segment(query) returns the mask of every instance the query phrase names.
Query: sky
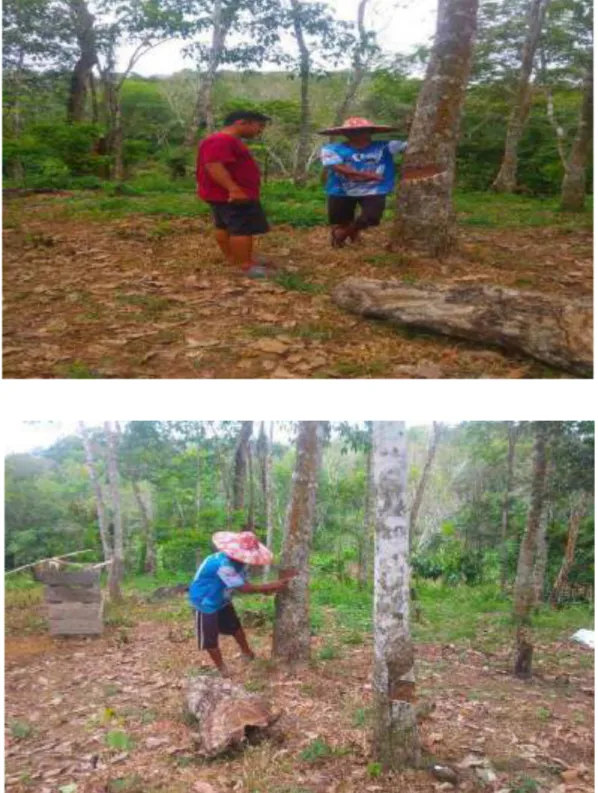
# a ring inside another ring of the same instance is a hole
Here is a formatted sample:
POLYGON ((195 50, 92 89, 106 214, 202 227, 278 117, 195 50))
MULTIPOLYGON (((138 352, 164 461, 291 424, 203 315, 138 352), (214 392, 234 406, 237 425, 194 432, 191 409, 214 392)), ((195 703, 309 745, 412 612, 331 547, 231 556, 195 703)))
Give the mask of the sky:
MULTIPOLYGON (((366 17, 366 25, 378 31, 379 43, 386 52, 408 54, 415 46, 427 42, 434 32, 436 17, 437 0, 371 0, 371 12, 366 17)), ((181 51, 185 45, 180 42, 172 41, 163 43, 143 57, 135 67, 134 71, 142 76, 167 75, 186 68, 194 68, 193 62, 182 57, 181 51)), ((328 5, 332 7, 337 18, 349 21, 355 20, 359 0, 327 0, 328 5)), ((117 69, 124 69, 135 47, 121 48, 117 69)), ((279 68, 272 65, 271 69, 279 68)))

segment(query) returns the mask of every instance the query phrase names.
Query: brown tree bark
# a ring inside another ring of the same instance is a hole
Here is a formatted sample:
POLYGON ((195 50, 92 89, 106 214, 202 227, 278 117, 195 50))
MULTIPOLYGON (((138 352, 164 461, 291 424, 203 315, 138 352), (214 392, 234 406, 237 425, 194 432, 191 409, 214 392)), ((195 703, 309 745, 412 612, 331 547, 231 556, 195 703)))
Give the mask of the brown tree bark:
POLYGON ((550 605, 555 608, 558 603, 560 595, 564 588, 567 586, 569 573, 573 565, 576 547, 581 521, 585 515, 589 500, 588 494, 582 493, 577 495, 569 520, 567 542, 562 564, 554 583, 550 597, 550 605))
POLYGON ((534 574, 534 560, 537 552, 542 512, 545 494, 547 464, 546 453, 548 426, 546 422, 535 422, 535 439, 532 490, 526 528, 520 547, 514 596, 514 619, 516 627, 516 644, 515 675, 522 678, 530 678, 532 673, 533 639, 531 631, 531 614, 535 603, 534 574))
POLYGON ((294 33, 300 55, 300 83, 301 87, 299 140, 297 148, 293 179, 295 185, 303 185, 307 179, 307 164, 310 153, 310 113, 309 90, 311 67, 310 55, 304 38, 301 20, 301 9, 298 0, 290 0, 294 33))
POLYGON ((410 597, 409 530, 406 499, 407 491, 407 463, 405 422, 374 422, 373 476, 376 502, 376 535, 374 593, 374 615, 373 726, 373 756, 385 769, 394 770, 417 765, 420 753, 415 708, 414 652, 410 629, 410 597))
POLYGON ((503 158, 501 166, 493 184, 492 189, 497 192, 515 192, 517 185, 517 166, 518 162, 517 151, 523 132, 531 104, 530 83, 535 58, 546 13, 550 0, 531 0, 528 26, 522 54, 522 63, 516 91, 508 124, 503 158))
POLYGON ((432 436, 425 464, 416 491, 410 513, 409 524, 410 546, 411 549, 414 537, 419 513, 429 475, 436 453, 440 439, 442 430, 442 425, 437 422, 433 422, 432 436))
POLYGON ((589 67, 584 79, 582 102, 576 135, 569 158, 566 165, 566 170, 562 185, 561 200, 561 209, 571 211, 583 211, 585 203, 586 185, 586 170, 593 139, 593 61, 589 67))
POLYGON ((368 45, 368 39, 367 32, 365 28, 365 14, 369 0, 360 0, 358 7, 357 20, 357 25, 359 37, 353 59, 351 74, 345 95, 341 103, 338 108, 334 119, 333 126, 337 127, 341 125, 346 118, 349 110, 352 106, 357 93, 366 73, 366 63, 364 57, 364 53, 368 45))
POLYGON ((519 430, 514 422, 507 422, 508 447, 507 460, 507 468, 505 486, 505 490, 502 508, 501 531, 501 558, 500 585, 502 593, 506 592, 508 569, 508 557, 507 546, 509 522, 511 503, 511 493, 513 478, 515 448, 519 430))
POLYGON ((108 481, 111 494, 114 535, 114 551, 112 564, 110 570, 108 585, 111 599, 117 602, 123 599, 121 588, 124 575, 124 542, 122 518, 120 495, 120 480, 118 464, 117 436, 109 422, 104 422, 104 429, 107 442, 107 467, 108 481))
POLYGON ((436 176, 401 183, 398 191, 397 208, 392 235, 393 244, 409 248, 421 248, 435 257, 445 257, 455 245, 456 223, 452 197, 455 177, 456 148, 458 141, 461 111, 469 76, 477 21, 478 0, 439 0, 436 36, 423 87, 419 95, 404 161, 405 168, 426 166, 434 162, 442 171, 436 176))
POLYGON ((242 511, 245 507, 245 488, 247 476, 248 454, 248 446, 253 430, 253 421, 244 421, 242 424, 237 443, 235 454, 234 474, 233 485, 233 511, 242 511))
POLYGON ((503 287, 482 285, 458 286, 424 283, 413 285, 390 281, 385 282, 352 278, 340 283, 333 292, 332 298, 335 303, 345 309, 368 318, 386 319, 407 327, 430 330, 441 334, 499 346, 531 356, 548 364, 581 376, 591 376, 593 363, 592 299, 524 291, 503 287))
POLYGON ((67 119, 69 123, 75 123, 83 121, 85 117, 87 89, 92 70, 98 61, 96 46, 94 24, 94 16, 90 13, 85 0, 69 0, 69 8, 80 53, 72 73, 67 108, 67 119))
POLYGON ((275 621, 273 635, 273 655, 289 664, 309 661, 310 645, 309 585, 309 555, 315 519, 316 497, 324 429, 321 422, 300 422, 297 443, 297 457, 293 474, 291 495, 286 520, 286 527, 281 557, 281 569, 293 568, 299 574, 290 581, 287 589, 276 596, 275 607, 275 621))
POLYGON ((88 431, 83 422, 79 422, 79 431, 80 431, 86 458, 86 463, 95 494, 96 508, 104 561, 109 561, 113 556, 113 549, 108 532, 108 522, 102 489, 91 442, 88 431))

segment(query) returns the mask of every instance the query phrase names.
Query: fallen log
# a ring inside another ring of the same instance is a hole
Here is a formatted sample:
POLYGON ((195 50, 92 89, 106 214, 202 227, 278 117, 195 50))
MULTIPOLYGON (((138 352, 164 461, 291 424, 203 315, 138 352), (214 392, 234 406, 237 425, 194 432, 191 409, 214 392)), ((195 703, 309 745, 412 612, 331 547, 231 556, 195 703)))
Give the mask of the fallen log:
POLYGON ((429 283, 409 285, 400 282, 350 278, 340 283, 332 293, 332 300, 342 308, 368 318, 386 319, 404 326, 499 346, 517 352, 522 352, 543 362, 581 376, 591 376, 593 364, 592 335, 592 298, 573 298, 495 286, 479 285, 437 285, 429 283))
POLYGON ((224 752, 229 748, 243 744, 249 738, 255 739, 266 735, 268 728, 276 722, 281 714, 273 712, 259 696, 250 693, 244 688, 228 680, 209 676, 192 679, 188 684, 186 702, 188 711, 199 721, 198 750, 207 757, 213 757, 224 752))

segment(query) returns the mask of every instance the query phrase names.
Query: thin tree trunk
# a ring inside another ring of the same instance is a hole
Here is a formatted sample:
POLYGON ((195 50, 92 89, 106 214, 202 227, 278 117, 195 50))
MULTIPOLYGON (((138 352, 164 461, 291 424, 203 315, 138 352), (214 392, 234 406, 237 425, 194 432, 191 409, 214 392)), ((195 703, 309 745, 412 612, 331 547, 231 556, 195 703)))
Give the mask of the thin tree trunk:
POLYGON ((116 95, 116 100, 112 143, 113 141, 114 169, 114 177, 117 182, 122 182, 125 178, 124 155, 124 145, 123 130, 122 113, 119 94, 116 95))
POLYGON ((244 511, 245 503, 245 487, 247 475, 248 447, 249 440, 253 431, 253 421, 248 422, 242 422, 242 426, 240 431, 235 452, 235 460, 233 486, 233 511, 244 511))
POLYGON ((301 87, 299 140, 297 150, 294 172, 294 184, 299 185, 305 184, 307 177, 307 164, 309 156, 310 142, 310 114, 309 91, 311 65, 309 51, 304 39, 301 16, 301 8, 298 0, 290 0, 291 4, 293 26, 296 40, 300 55, 300 81, 301 87))
POLYGON ((117 437, 109 422, 105 422, 104 427, 107 444, 107 469, 109 486, 111 494, 114 532, 114 551, 113 562, 111 566, 108 585, 111 599, 119 602, 122 598, 121 587, 124 575, 124 543, 120 494, 120 482, 118 462, 117 437))
POLYGON ((581 522, 586 512, 589 499, 586 493, 578 495, 570 516, 568 528, 568 532, 566 548, 561 567, 554 583, 550 597, 550 604, 553 608, 558 604, 561 593, 567 585, 569 573, 574 563, 575 551, 581 522))
MULTIPOLYGON (((263 489, 265 509, 266 539, 266 544, 269 549, 273 550, 273 503, 272 480, 272 454, 273 432, 274 422, 270 422, 269 431, 267 435, 262 421, 262 429, 264 436, 263 482, 263 489)), ((270 572, 270 564, 264 568, 264 579, 267 578, 270 572)))
POLYGON ((547 73, 546 56, 543 48, 541 46, 539 52, 541 67, 541 73, 542 81, 546 98, 546 107, 548 120, 555 132, 557 148, 560 160, 565 170, 567 166, 567 159, 565 153, 565 132, 556 119, 553 94, 547 73))
POLYGON ((67 105, 67 119, 69 123, 83 122, 85 116, 87 88, 92 69, 98 60, 96 48, 94 25, 94 16, 90 13, 85 0, 69 0, 69 7, 80 53, 72 74, 67 105))
POLYGON ((133 492, 137 503, 141 518, 145 543, 145 557, 143 561, 143 570, 145 573, 154 574, 156 570, 155 538, 147 508, 140 490, 139 483, 134 476, 131 481, 133 492))
POLYGON ((199 529, 200 527, 201 499, 202 495, 201 490, 201 473, 202 469, 201 462, 201 443, 198 439, 196 454, 197 458, 196 477, 196 492, 195 496, 196 518, 196 528, 199 529))
POLYGON ((373 422, 367 422, 368 434, 368 447, 366 453, 366 489, 364 509, 364 524, 363 539, 360 545, 361 554, 359 562, 358 579, 360 588, 366 588, 370 566, 369 564, 373 537, 374 519, 374 510, 375 502, 373 484, 373 422))
POLYGON ((104 561, 109 561, 113 556, 113 550, 108 533, 108 522, 106 514, 106 510, 100 481, 94 457, 91 441, 86 427, 83 422, 79 422, 79 429, 83 443, 88 471, 95 492, 96 508, 104 561))
POLYGON ((561 209, 571 211, 583 211, 585 203, 586 185, 586 170, 593 139, 593 62, 589 67, 584 78, 582 102, 576 135, 566 167, 565 174, 562 185, 561 200, 561 209))
POLYGON ((352 106, 356 95, 365 75, 366 70, 364 60, 364 52, 368 44, 367 37, 367 33, 365 29, 365 14, 369 0, 360 0, 358 8, 357 19, 357 26, 359 34, 359 41, 356 48, 353 60, 351 76, 347 88, 345 95, 337 110, 334 120, 333 126, 340 126, 345 119, 349 110, 352 106))
POLYGON ((534 607, 537 609, 542 603, 544 598, 545 576, 548 558, 548 552, 546 535, 547 527, 546 515, 543 516, 540 522, 538 535, 536 553, 534 561, 533 574, 534 600, 534 607))
POLYGON ((99 110, 95 77, 94 76, 93 72, 90 71, 88 75, 89 89, 91 97, 92 117, 92 121, 95 125, 99 123, 99 110))
POLYGON ((248 442, 247 447, 248 486, 248 501, 247 522, 253 532, 255 528, 255 493, 254 470, 253 452, 252 451, 250 442, 248 442))
POLYGON ((407 489, 407 461, 405 422, 374 422, 373 478, 376 498, 376 534, 374 600, 374 661, 373 684, 374 712, 373 752, 375 758, 386 769, 397 770, 418 764, 419 748, 415 708, 414 650, 410 632, 409 612, 410 603, 409 532, 406 501, 407 489))
POLYGON ((419 512, 424 495, 427 483, 439 442, 443 425, 437 422, 433 422, 432 436, 425 464, 416 491, 410 513, 409 524, 410 548, 412 547, 416 529, 419 512))
POLYGON ((462 105, 469 76, 477 21, 478 0, 439 0, 436 36, 424 83, 419 95, 404 162, 406 168, 435 164, 443 169, 442 173, 430 178, 406 181, 399 185, 396 214, 391 241, 402 247, 422 248, 435 257, 447 256, 455 244, 456 223, 452 197, 455 177, 455 163, 462 105))
POLYGON ((545 493, 547 464, 546 451, 548 428, 547 423, 535 422, 535 437, 533 475, 531 501, 528 513, 527 524, 520 548, 514 594, 514 619, 516 626, 516 647, 515 674, 522 678, 530 678, 532 673, 533 638, 531 632, 531 615, 535 602, 534 579, 534 559, 536 555, 545 493))
POLYGON ((287 589, 276 596, 273 638, 273 655, 289 664, 309 661, 310 645, 309 585, 309 556, 316 514, 316 495, 324 431, 322 422, 300 422, 297 443, 297 456, 292 481, 292 488, 286 522, 286 527, 281 557, 281 568, 293 568, 299 574, 290 581, 287 589))
MULTIPOLYGON (((21 49, 19 53, 19 59, 17 67, 15 70, 14 87, 14 101, 11 108, 12 118, 12 132, 15 139, 19 140, 22 133, 21 104, 21 96, 24 74, 24 68, 25 50, 21 49)), ((25 176, 23 165, 18 154, 11 164, 10 171, 10 176, 18 183, 22 183, 25 176)))
POLYGON ((503 499, 501 527, 501 555, 500 586, 502 593, 506 592, 508 572, 508 533, 511 502, 511 492, 513 480, 513 473, 515 449, 518 432, 518 430, 514 422, 507 422, 508 443, 507 468, 505 487, 505 491, 503 499))
POLYGON ((535 57, 546 13, 550 0, 531 0, 529 20, 526 37, 522 53, 522 64, 507 130, 502 164, 493 184, 492 189, 497 192, 515 192, 517 185, 517 172, 518 158, 517 151, 529 113, 530 105, 530 80, 533 69, 535 57))
POLYGON ((216 77, 228 31, 223 22, 222 5, 222 0, 214 0, 214 5, 212 19, 212 38, 207 67, 205 74, 200 77, 200 85, 191 121, 188 128, 185 140, 185 144, 188 148, 194 145, 200 127, 204 122, 208 135, 215 130, 215 117, 213 103, 213 93, 216 77))

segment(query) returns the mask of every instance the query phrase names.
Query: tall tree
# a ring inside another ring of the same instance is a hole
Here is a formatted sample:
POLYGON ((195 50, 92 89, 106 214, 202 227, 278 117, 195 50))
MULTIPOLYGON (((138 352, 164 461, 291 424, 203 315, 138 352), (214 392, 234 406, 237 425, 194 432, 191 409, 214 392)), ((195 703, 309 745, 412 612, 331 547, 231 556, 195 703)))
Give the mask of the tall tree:
POLYGON ((316 495, 324 434, 323 422, 299 422, 296 450, 296 458, 281 557, 281 568, 297 570, 297 576, 290 581, 287 589, 276 596, 275 607, 275 620, 273 636, 273 655, 287 663, 304 662, 309 659, 310 647, 309 584, 309 556, 315 520, 316 495))
POLYGON ((430 58, 424 83, 419 95, 404 161, 405 166, 422 166, 436 163, 444 171, 432 178, 409 181, 399 184, 397 210, 392 235, 393 242, 404 247, 422 247, 434 256, 441 257, 449 253, 454 244, 456 223, 452 197, 455 178, 455 164, 461 111, 470 70, 478 9, 478 0, 438 0, 438 14, 435 42, 430 58))
POLYGON ((576 136, 568 159, 565 164, 565 173, 562 185, 561 198, 561 209, 571 211, 583 211, 585 203, 587 172, 587 166, 592 145, 593 135, 593 60, 589 66, 584 77, 582 99, 576 136))
POLYGON ((111 599, 119 602, 122 598, 121 588, 124 575, 124 539, 121 506, 120 487, 120 479, 118 463, 118 446, 117 431, 111 426, 110 422, 104 422, 104 431, 107 443, 107 471, 109 487, 111 495, 114 541, 112 562, 110 569, 108 585, 111 599))
POLYGON ((417 521, 426 486, 436 453, 440 439, 442 430, 442 425, 437 422, 433 422, 432 435, 428 449, 427 457, 424 466, 416 491, 410 511, 409 522, 410 548, 414 539, 417 526, 417 521))
POLYGON ((414 702, 415 698, 414 653, 409 620, 410 596, 409 535, 406 497, 407 489, 407 465, 406 434, 404 422, 374 422, 373 475, 376 498, 376 529, 374 603, 374 667, 373 676, 374 720, 373 748, 375 758, 386 768, 395 770, 417 764, 419 757, 419 745, 414 702))
POLYGON ((507 422, 507 434, 508 446, 506 466, 505 489, 502 506, 501 529, 501 555, 500 586, 503 593, 506 591, 508 572, 508 547, 509 523, 512 495, 513 473, 516 442, 519 432, 519 428, 515 422, 507 422))
POLYGON ((374 58, 380 51, 375 39, 375 32, 367 30, 365 20, 369 0, 359 0, 357 12, 357 36, 354 47, 352 59, 352 64, 346 91, 341 102, 338 107, 335 116, 333 126, 340 126, 347 116, 355 100, 357 94, 369 67, 374 58))
POLYGON ((79 430, 83 444, 88 472, 94 490, 96 507, 100 537, 103 551, 104 561, 109 561, 113 556, 113 549, 111 540, 108 529, 108 520, 100 478, 97 467, 91 439, 88 431, 83 422, 79 422, 79 430))
POLYGON ((72 72, 67 107, 67 119, 71 123, 81 122, 85 119, 86 99, 89 83, 93 78, 92 70, 98 62, 98 56, 96 44, 96 33, 94 27, 94 17, 90 12, 86 0, 67 0, 73 29, 76 38, 79 51, 79 56, 72 72))
POLYGON ((241 426, 236 445, 234 463, 233 492, 233 511, 242 511, 245 507, 245 492, 248 469, 249 444, 253 429, 253 421, 244 421, 241 426))
POLYGON ((373 422, 366 422, 367 434, 367 440, 365 452, 366 456, 364 521, 362 541, 359 545, 358 576, 358 581, 360 588, 365 588, 368 580, 368 576, 374 525, 375 494, 373 480, 373 422))
POLYGON ((517 168, 518 156, 517 151, 523 132, 531 104, 530 82, 547 8, 551 0, 531 0, 529 8, 529 14, 526 38, 523 47, 520 72, 507 129, 504 154, 501 166, 492 186, 496 192, 514 192, 517 186, 517 168))
POLYGON ((533 638, 531 631, 531 616, 535 601, 534 576, 534 561, 538 548, 538 540, 541 530, 542 510, 544 505, 547 465, 546 448, 549 428, 546 422, 535 422, 534 460, 531 499, 525 532, 520 547, 514 597, 514 619, 516 627, 516 649, 515 674, 522 678, 529 678, 532 674, 533 638))
POLYGON ((569 572, 573 566, 575 555, 575 551, 581 522, 586 513, 589 501, 589 495, 585 492, 578 492, 573 495, 572 500, 572 506, 568 524, 567 540, 566 547, 561 566, 553 586, 550 597, 550 603, 554 608, 558 603, 561 595, 568 583, 569 572))
MULTIPOLYGON (((258 443, 258 454, 260 461, 260 476, 264 509, 264 519, 266 531, 266 544, 268 548, 272 549, 273 541, 273 505, 272 482, 272 444, 273 422, 269 422, 269 431, 266 433, 265 422, 261 422, 258 443)), ((270 571, 269 565, 264 568, 264 579, 268 578, 270 571)))

